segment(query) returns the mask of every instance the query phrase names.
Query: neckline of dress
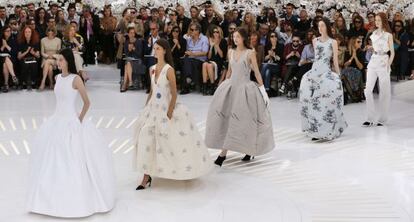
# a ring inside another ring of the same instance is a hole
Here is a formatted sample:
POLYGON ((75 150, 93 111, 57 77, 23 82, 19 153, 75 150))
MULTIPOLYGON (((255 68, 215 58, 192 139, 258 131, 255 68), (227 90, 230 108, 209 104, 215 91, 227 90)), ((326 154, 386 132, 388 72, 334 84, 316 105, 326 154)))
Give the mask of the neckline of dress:
POLYGON ((233 57, 233 59, 236 63, 240 61, 241 57, 250 49, 245 48, 247 49, 243 50, 245 51, 240 54, 238 59, 237 60, 235 56, 236 50, 234 50, 233 57))
POLYGON ((63 76, 63 74, 61 74, 61 78, 68 78, 66 77, 73 75, 71 73, 67 74, 69 75, 63 76))
POLYGON ((154 72, 155 70, 154 75, 154 81, 157 86, 158 84, 158 82, 162 72, 164 69, 168 64, 167 63, 165 64, 164 65, 161 69, 159 73, 158 79, 156 76, 156 65, 154 65, 154 72))
POLYGON ((329 38, 325 41, 321 41, 321 38, 320 37, 318 38, 319 42, 324 43, 330 42, 328 41, 332 38, 329 38))

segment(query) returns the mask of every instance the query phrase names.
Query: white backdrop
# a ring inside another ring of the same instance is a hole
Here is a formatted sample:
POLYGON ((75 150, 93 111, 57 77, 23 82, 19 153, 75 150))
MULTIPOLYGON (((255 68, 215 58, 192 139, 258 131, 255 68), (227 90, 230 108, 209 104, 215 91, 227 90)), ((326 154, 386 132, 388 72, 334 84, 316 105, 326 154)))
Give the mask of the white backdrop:
MULTIPOLYGON (((257 14, 265 6, 269 6, 274 8, 278 14, 283 13, 283 5, 289 2, 293 3, 298 9, 305 8, 309 10, 311 17, 317 8, 323 9, 328 17, 337 9, 341 9, 345 18, 349 18, 353 12, 358 12, 362 15, 365 16, 368 11, 373 11, 375 12, 384 11, 391 6, 392 12, 400 11, 408 18, 414 18, 414 0, 384 0, 386 3, 379 3, 378 0, 294 0, 211 0, 216 8, 220 11, 230 8, 237 8, 245 11, 249 11, 257 14)), ((83 3, 88 3, 100 9, 106 4, 112 4, 115 11, 119 13, 127 6, 140 6, 144 5, 152 7, 153 6, 161 6, 168 7, 180 4, 188 8, 192 5, 199 5, 206 1, 204 0, 116 0, 112 1, 108 0, 83 0, 83 3)), ((12 1, 8 0, 0 0, 0 5, 9 5, 9 9, 12 9, 11 1, 14 4, 25 4, 28 2, 36 2, 42 5, 46 5, 50 0, 16 0, 12 1)), ((76 0, 52 0, 55 1, 60 2, 62 6, 67 6, 68 3, 76 0)))

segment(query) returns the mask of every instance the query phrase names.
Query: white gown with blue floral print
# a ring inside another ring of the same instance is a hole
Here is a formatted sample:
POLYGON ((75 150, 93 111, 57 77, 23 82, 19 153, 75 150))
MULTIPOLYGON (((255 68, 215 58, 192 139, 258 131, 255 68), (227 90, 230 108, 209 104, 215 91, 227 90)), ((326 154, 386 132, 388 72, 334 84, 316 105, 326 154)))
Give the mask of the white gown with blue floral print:
POLYGON ((171 98, 170 87, 167 77, 167 71, 171 66, 167 64, 162 69, 157 81, 155 79, 154 70, 155 66, 151 67, 150 72, 151 73, 152 95, 148 103, 139 116, 136 127, 135 138, 135 148, 136 152, 134 164, 135 169, 141 172, 152 176, 170 179, 183 180, 191 179, 199 177, 209 172, 212 167, 212 162, 208 151, 194 121, 186 107, 178 102, 174 109, 172 119, 167 118, 167 112, 171 98))
POLYGON ((300 87, 299 96, 301 109, 302 131, 306 133, 309 137, 323 139, 331 140, 340 136, 344 131, 347 126, 342 109, 344 104, 342 83, 339 75, 331 71, 331 60, 333 55, 332 38, 322 43, 319 38, 317 40, 315 54, 315 61, 313 64, 312 69, 303 76, 300 87))

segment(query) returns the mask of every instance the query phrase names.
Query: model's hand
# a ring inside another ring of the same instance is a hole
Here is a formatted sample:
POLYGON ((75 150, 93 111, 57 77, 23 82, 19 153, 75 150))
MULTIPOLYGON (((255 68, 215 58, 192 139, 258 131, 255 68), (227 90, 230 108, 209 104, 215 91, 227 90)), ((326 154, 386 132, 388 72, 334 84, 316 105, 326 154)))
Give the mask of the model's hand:
POLYGON ((266 107, 269 107, 270 103, 270 100, 268 96, 264 87, 264 85, 263 85, 259 87, 259 90, 264 100, 266 107))
POLYGON ((167 112, 167 117, 171 120, 172 119, 173 111, 172 110, 167 112))

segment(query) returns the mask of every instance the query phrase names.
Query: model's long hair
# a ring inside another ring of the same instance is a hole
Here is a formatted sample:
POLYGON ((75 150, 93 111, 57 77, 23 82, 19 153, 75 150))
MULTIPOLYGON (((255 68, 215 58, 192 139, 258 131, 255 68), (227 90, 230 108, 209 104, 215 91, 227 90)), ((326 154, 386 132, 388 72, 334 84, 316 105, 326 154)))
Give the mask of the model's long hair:
POLYGON ((392 31, 390 27, 388 22, 388 18, 386 14, 387 13, 381 12, 376 15, 376 16, 380 17, 382 22, 382 28, 383 30, 392 34, 392 31))
POLYGON ((76 68, 74 56, 72 49, 68 48, 64 49, 62 49, 59 54, 63 56, 66 61, 68 65, 68 72, 72 74, 78 74, 78 72, 76 68))
MULTIPOLYGON (((239 29, 238 27, 234 33, 236 32, 240 34, 243 40, 244 47, 249 48, 247 49, 251 49, 249 41, 249 34, 247 30, 248 29, 242 28, 244 27, 239 27, 239 29)), ((234 37, 233 40, 234 42, 234 37)))
POLYGON ((334 39, 334 36, 332 32, 331 23, 328 18, 324 18, 320 21, 318 22, 323 22, 325 24, 326 28, 327 35, 331 38, 334 39))
POLYGON ((167 40, 161 38, 154 43, 160 46, 166 51, 164 59, 165 59, 166 63, 167 63, 172 67, 174 67, 174 62, 173 57, 171 52, 171 48, 167 40))

